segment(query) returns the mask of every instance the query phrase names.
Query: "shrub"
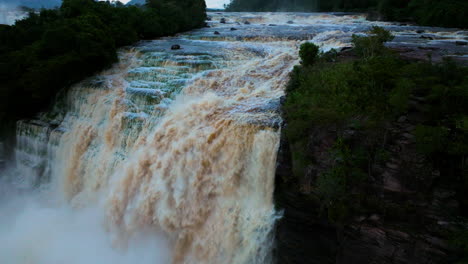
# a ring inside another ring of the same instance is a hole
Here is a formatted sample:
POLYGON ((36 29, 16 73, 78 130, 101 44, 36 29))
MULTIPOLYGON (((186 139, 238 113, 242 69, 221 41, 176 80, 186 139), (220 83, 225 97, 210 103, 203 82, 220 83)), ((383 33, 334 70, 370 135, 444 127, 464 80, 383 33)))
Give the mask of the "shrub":
POLYGON ((320 51, 318 46, 312 43, 305 43, 300 46, 299 57, 300 55, 302 65, 306 66, 310 66, 314 64, 317 60, 319 56, 319 51, 320 51))
POLYGON ((431 154, 442 151, 446 146, 448 142, 448 138, 449 130, 445 127, 437 127, 421 125, 418 125, 415 130, 415 137, 416 135, 418 149, 425 154, 431 154))
POLYGON ((369 36, 362 36, 352 35, 352 41, 356 54, 364 58, 368 58, 384 54, 387 50, 384 45, 384 43, 393 40, 394 36, 388 31, 378 26, 375 26, 368 32, 369 36))

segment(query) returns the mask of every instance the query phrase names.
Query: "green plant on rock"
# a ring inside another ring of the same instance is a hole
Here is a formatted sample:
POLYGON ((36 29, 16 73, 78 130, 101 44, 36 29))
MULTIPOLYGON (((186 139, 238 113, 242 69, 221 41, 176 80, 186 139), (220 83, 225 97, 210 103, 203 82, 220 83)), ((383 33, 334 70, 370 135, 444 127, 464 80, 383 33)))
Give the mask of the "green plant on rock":
POLYGON ((442 151, 446 148, 448 141, 449 129, 445 127, 436 127, 432 126, 418 125, 415 130, 415 133, 417 141, 417 146, 419 150, 423 153, 428 155, 436 153, 442 151))
POLYGON ((454 263, 459 264, 464 264, 468 263, 468 220, 463 218, 462 218, 457 221, 457 225, 455 229, 450 232, 449 237, 449 241, 452 246, 453 247, 458 251, 460 256, 457 262, 454 263))
POLYGON ((319 58, 320 50, 318 46, 312 43, 307 42, 307 43, 302 44, 300 47, 299 55, 301 59, 301 64, 304 66, 310 66, 314 64, 317 60, 319 58))
POLYGON ((356 54, 364 58, 369 58, 377 56, 384 54, 387 50, 384 45, 384 43, 393 40, 394 36, 388 31, 382 28, 383 27, 373 26, 371 30, 368 32, 368 36, 364 36, 352 35, 352 41, 356 54))
POLYGON ((352 149, 342 138, 338 138, 330 151, 330 155, 333 160, 333 164, 331 168, 320 174, 317 180, 315 192, 319 197, 321 201, 321 208, 327 212, 329 220, 335 223, 340 224, 347 221, 348 216, 354 208, 353 202, 354 198, 351 191, 364 182, 367 176, 361 168, 363 159, 366 163, 367 160, 359 148, 352 149))

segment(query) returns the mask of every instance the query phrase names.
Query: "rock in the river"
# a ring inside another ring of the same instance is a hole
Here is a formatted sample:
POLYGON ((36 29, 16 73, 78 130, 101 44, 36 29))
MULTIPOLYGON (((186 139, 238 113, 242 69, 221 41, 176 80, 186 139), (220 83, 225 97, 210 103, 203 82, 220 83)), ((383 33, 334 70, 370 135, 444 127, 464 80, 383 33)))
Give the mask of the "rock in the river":
POLYGON ((434 40, 434 37, 432 36, 427 35, 423 35, 419 37, 422 39, 434 40))
POLYGON ((220 32, 216 31, 213 33, 216 35, 220 35, 220 32))
POLYGON ((221 18, 220 20, 220 24, 221 23, 225 24, 226 23, 226 19, 225 18, 221 18))
POLYGON ((246 25, 249 25, 251 23, 248 21, 244 21, 245 26, 246 25))
POLYGON ((171 50, 177 50, 181 49, 181 46, 177 44, 171 46, 171 50))
POLYGON ((342 47, 340 48, 340 52, 347 51, 353 49, 353 47, 349 46, 347 47, 342 47))
POLYGON ((290 20, 291 21, 287 21, 287 24, 294 24, 294 22, 290 20))
POLYGON ((466 41, 456 41, 455 44, 459 46, 464 46, 468 45, 468 42, 466 41))
POLYGON ((229 29, 232 31, 234 31, 238 29, 233 27, 229 29))

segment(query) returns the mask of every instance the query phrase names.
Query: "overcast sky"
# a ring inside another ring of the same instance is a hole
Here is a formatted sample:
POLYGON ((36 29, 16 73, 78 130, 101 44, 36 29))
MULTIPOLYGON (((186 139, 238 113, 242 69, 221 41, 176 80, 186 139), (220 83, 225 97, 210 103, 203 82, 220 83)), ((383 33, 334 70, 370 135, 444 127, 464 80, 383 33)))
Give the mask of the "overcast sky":
MULTIPOLYGON (((223 5, 226 4, 230 2, 230 0, 205 0, 208 8, 223 8, 223 5)), ((120 0, 121 2, 126 3, 131 0, 120 0)), ((0 1, 1 3, 1 0, 0 1)))
MULTIPOLYGON (((223 8, 223 5, 228 3, 231 1, 229 0, 205 0, 208 8, 223 8)), ((0 0, 0 3, 10 3, 21 2, 20 0, 0 0)), ((121 2, 126 3, 131 0, 120 0, 121 2)), ((41 2, 41 0, 37 0, 35 1, 41 2)), ((35 0, 31 1, 34 2, 34 1, 35 0)))
POLYGON ((231 1, 229 0, 205 0, 208 8, 223 8, 224 3, 225 4, 227 4, 231 1))

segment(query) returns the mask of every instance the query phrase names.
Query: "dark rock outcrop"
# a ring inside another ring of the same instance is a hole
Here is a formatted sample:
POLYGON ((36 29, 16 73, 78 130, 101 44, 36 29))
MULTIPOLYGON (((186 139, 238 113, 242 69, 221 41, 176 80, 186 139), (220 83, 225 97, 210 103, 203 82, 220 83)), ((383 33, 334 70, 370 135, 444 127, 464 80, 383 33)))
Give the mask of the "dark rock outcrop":
POLYGON ((424 121, 424 108, 426 103, 424 99, 413 96, 410 101, 408 113, 387 124, 384 146, 389 158, 383 165, 373 165, 369 170, 370 184, 360 191, 366 201, 362 206, 366 208, 366 213, 352 215, 344 224, 332 224, 321 210, 319 201, 314 191, 318 176, 332 165, 330 150, 339 134, 359 144, 365 144, 371 135, 351 129, 328 126, 317 127, 310 132, 306 142, 307 153, 314 158, 314 162, 307 167, 304 175, 298 177, 293 175, 293 164, 291 152, 295 146, 291 146, 283 134, 277 164, 275 199, 279 210, 283 210, 284 214, 277 226, 276 232, 277 246, 275 251, 277 262, 282 264, 295 263, 308 264, 313 263, 364 264, 368 263, 389 264, 402 264, 406 263, 419 264, 428 263, 447 264, 456 262, 454 251, 450 246, 448 234, 454 227, 447 212, 460 211, 456 196, 455 187, 441 180, 441 172, 433 168, 430 162, 416 150, 414 131, 416 125, 424 121))
POLYGON ((319 217, 319 206, 315 200, 311 199, 308 194, 303 192, 300 182, 292 177, 292 167, 291 154, 289 150, 289 145, 283 134, 282 136, 277 163, 278 165, 276 173, 275 198, 278 209, 283 210, 283 216, 277 225, 276 234, 276 247, 275 251, 276 259, 276 263, 298 263, 319 264, 334 263, 336 257, 338 246, 338 240, 336 234, 336 229, 331 225, 323 217, 319 217))

